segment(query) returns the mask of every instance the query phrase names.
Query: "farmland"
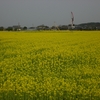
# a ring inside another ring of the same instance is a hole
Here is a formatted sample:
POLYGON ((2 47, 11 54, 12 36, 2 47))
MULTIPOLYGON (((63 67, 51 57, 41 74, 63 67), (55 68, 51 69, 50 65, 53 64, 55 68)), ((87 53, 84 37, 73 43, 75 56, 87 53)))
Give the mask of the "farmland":
POLYGON ((35 31, 33 32, 27 31, 25 32, 0 32, 0 100, 100 100, 100 31, 35 31))

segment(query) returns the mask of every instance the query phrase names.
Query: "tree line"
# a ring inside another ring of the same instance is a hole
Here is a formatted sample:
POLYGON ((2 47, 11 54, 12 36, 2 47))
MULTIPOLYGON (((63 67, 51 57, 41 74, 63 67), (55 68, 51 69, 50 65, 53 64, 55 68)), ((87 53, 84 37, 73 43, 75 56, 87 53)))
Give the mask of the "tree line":
POLYGON ((36 27, 29 27, 29 28, 25 26, 23 27, 22 27, 19 25, 14 26, 10 26, 6 28, 5 29, 2 25, 0 28, 0 31, 14 31, 27 30, 100 30, 100 23, 96 23, 93 22, 89 23, 84 23, 77 25, 74 24, 74 28, 72 28, 71 24, 67 25, 63 25, 55 26, 50 27, 46 25, 40 25, 36 27))

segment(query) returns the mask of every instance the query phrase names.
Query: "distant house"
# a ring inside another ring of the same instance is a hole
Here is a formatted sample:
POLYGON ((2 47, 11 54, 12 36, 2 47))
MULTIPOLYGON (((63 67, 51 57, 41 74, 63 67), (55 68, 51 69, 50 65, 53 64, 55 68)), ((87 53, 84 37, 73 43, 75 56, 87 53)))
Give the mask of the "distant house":
POLYGON ((19 26, 21 25, 14 25, 13 27, 13 31, 21 31, 23 29, 19 26))
POLYGON ((68 26, 68 30, 74 30, 75 28, 75 24, 73 24, 73 27, 70 23, 68 26))
POLYGON ((34 31, 38 29, 35 27, 30 27, 26 30, 31 31, 33 31, 34 29, 34 31))
POLYGON ((95 28, 97 29, 95 30, 100 30, 100 26, 99 26, 95 28))
POLYGON ((51 29, 47 26, 43 25, 39 25, 38 27, 37 25, 37 30, 49 30, 51 29))

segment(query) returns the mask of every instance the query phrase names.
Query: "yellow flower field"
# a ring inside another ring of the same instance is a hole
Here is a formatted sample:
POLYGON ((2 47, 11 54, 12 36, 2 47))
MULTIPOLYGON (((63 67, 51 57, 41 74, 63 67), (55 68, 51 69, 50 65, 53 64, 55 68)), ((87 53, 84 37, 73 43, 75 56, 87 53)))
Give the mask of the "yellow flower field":
POLYGON ((0 32, 0 100, 100 100, 100 31, 37 31, 15 32, 7 32, 3 31, 5 32, 0 32))

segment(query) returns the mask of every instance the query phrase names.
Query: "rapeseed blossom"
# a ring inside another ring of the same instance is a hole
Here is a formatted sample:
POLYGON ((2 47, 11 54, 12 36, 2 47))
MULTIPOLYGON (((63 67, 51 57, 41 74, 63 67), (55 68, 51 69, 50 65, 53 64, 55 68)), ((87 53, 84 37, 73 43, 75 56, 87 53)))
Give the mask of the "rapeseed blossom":
POLYGON ((43 32, 30 32, 32 33, 26 32, 21 32, 17 34, 17 32, 0 32, 0 86, 0 100, 15 100, 13 99, 20 100, 83 100, 87 99, 88 100, 92 99, 95 100, 99 100, 100 98, 100 41, 99 36, 100 38, 100 32, 98 31, 91 32, 83 31, 84 32, 77 31, 73 32, 73 34, 69 31, 57 31, 55 34, 55 31, 45 31, 43 32))

